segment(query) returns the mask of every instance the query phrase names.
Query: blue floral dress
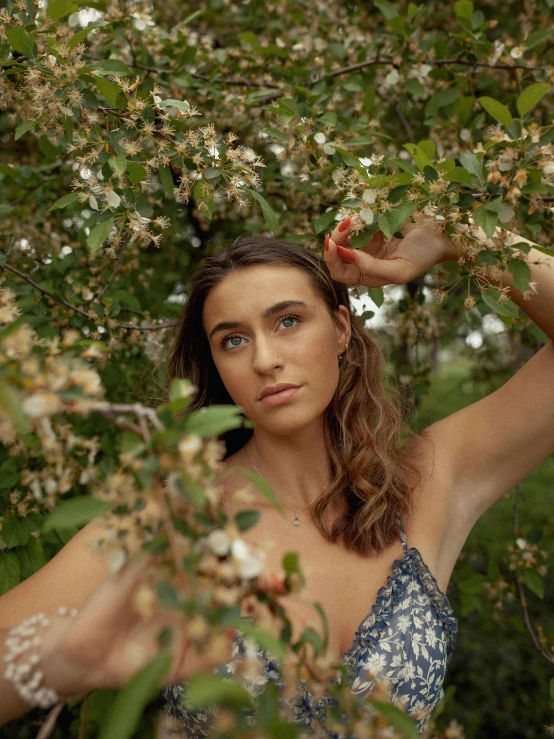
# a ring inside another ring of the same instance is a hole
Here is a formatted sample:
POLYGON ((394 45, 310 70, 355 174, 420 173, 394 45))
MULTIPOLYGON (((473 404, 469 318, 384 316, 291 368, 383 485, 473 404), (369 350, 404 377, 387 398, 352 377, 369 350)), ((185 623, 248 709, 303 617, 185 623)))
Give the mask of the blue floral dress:
MULTIPOLYGON (((351 692, 366 696, 373 688, 372 675, 387 683, 393 701, 413 716, 419 731, 423 731, 433 710, 444 698, 443 684, 447 668, 454 646, 458 625, 449 601, 416 548, 408 546, 400 518, 399 526, 404 555, 393 562, 387 584, 379 590, 375 604, 357 629, 350 648, 342 655, 341 660, 348 668, 351 692)), ((165 687, 166 710, 173 720, 167 738, 201 739, 209 735, 210 717, 215 710, 197 711, 187 710, 185 684, 176 684, 165 687)), ((346 735, 334 733, 325 728, 325 707, 336 702, 331 694, 318 699, 304 689, 300 702, 293 706, 294 719, 306 732, 333 739, 339 739, 346 735)), ((247 687, 252 696, 260 693, 268 680, 281 687, 278 664, 269 658, 262 648, 254 647, 255 653, 263 665, 263 679, 247 687)), ((239 660, 245 655, 247 646, 241 634, 236 632, 233 640, 231 661, 213 670, 221 676, 232 678, 239 660)))

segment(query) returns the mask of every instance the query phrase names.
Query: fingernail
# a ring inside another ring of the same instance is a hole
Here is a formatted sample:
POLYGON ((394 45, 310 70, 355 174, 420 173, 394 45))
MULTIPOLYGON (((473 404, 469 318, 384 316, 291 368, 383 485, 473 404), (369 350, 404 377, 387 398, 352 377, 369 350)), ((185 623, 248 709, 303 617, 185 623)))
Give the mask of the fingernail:
POLYGON ((324 245, 326 251, 328 251, 329 245, 329 239, 330 237, 328 233, 325 238, 324 245))
POLYGON ((345 231, 349 226, 351 222, 351 216, 350 216, 340 223, 338 227, 338 231, 341 232, 345 231))
POLYGON ((350 249, 347 249, 337 244, 337 249, 339 256, 351 262, 355 262, 357 260, 357 256, 356 252, 350 249))

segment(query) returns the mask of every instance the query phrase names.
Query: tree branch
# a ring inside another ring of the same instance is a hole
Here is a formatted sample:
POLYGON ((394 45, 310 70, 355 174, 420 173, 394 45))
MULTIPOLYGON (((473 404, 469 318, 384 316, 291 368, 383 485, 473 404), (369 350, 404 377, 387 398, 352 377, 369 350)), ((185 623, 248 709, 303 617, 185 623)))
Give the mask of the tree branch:
POLYGON ((94 300, 97 302, 101 299, 116 275, 119 271, 121 267, 123 256, 127 247, 127 241, 125 241, 119 250, 118 259, 113 271, 102 289, 94 300))
MULTIPOLYGON (((96 315, 92 315, 80 308, 75 306, 43 287, 37 284, 31 277, 10 265, 5 264, 3 268, 16 274, 26 281, 42 293, 88 319, 97 323, 100 321, 100 317, 96 315)), ((130 324, 115 323, 113 327, 129 330, 142 331, 159 330, 177 325, 178 320, 171 320, 157 325, 141 326, 130 324)))
MULTIPOLYGON (((527 630, 531 637, 532 642, 537 652, 550 664, 554 666, 554 658, 545 652, 540 643, 534 631, 529 614, 523 586, 519 576, 515 573, 515 581, 524 621, 527 630)), ((516 536, 520 536, 519 519, 519 506, 522 495, 521 482, 516 485, 516 494, 513 508, 514 512, 514 532, 516 536)))

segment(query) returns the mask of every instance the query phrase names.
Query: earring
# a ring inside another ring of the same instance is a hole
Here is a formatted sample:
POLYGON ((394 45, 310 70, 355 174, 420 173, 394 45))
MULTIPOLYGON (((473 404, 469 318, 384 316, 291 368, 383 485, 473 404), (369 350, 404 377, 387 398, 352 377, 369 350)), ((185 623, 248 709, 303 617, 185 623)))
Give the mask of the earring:
POLYGON ((343 353, 344 354, 339 355, 338 358, 338 363, 339 367, 341 367, 343 363, 346 353, 348 349, 348 345, 349 344, 345 343, 345 349, 343 353))

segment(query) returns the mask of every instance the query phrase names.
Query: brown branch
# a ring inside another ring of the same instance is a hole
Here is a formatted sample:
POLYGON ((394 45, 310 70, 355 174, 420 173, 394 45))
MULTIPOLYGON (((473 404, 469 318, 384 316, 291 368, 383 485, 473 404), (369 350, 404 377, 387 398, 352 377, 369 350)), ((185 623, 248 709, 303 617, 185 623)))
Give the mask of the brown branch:
MULTIPOLYGON (((165 427, 159 419, 154 408, 148 407, 140 403, 124 404, 115 404, 102 401, 90 407, 90 411, 99 413, 110 419, 114 416, 119 416, 126 413, 133 414, 137 417, 141 427, 135 427, 134 431, 140 436, 142 436, 142 422, 147 419, 157 431, 164 431, 165 427)), ((149 440, 149 432, 146 427, 148 438, 144 438, 145 442, 149 440)))
POLYGON ((100 301, 106 291, 120 269, 121 267, 123 256, 125 252, 127 246, 127 242, 125 241, 119 251, 118 258, 117 262, 111 274, 106 283, 100 292, 94 300, 94 302, 100 301))
POLYGON ((32 278, 15 268, 7 264, 6 264, 4 268, 16 274, 26 281, 42 293, 63 304, 67 307, 90 320, 96 320, 97 316, 92 316, 82 309, 69 303, 63 299, 37 284, 32 278))
MULTIPOLYGON (((4 268, 16 274, 26 281, 42 293, 48 296, 54 300, 61 303, 67 307, 88 319, 96 323, 100 323, 101 317, 95 315, 91 315, 82 309, 70 303, 46 289, 37 284, 31 277, 17 269, 5 263, 4 268)), ((124 324, 116 322, 113 326, 115 328, 121 328, 127 330, 143 331, 158 330, 175 326, 179 322, 176 320, 171 320, 157 325, 141 326, 137 326, 133 324, 124 324)))
POLYGON ((158 325, 139 326, 132 324, 127 324, 115 323, 113 328, 119 328, 128 330, 145 331, 154 331, 172 327, 178 324, 178 320, 171 320, 158 325))
POLYGON ((410 142, 415 142, 414 134, 412 129, 406 117, 401 109, 399 101, 389 97, 382 92, 376 87, 375 90, 376 94, 392 106, 393 106, 400 121, 404 127, 407 135, 410 142))
MULTIPOLYGON (((544 651, 536 635, 532 625, 528 610, 527 604, 521 578, 515 573, 515 581, 524 621, 527 630, 531 637, 532 642, 537 652, 549 663, 554 666, 554 658, 544 651)), ((521 482, 516 485, 516 494, 513 508, 514 512, 514 532, 517 537, 520 534, 519 521, 519 506, 522 495, 521 482)))
POLYGON ((161 517, 168 536, 169 547, 176 570, 176 576, 180 579, 181 591, 184 594, 187 590, 187 579, 183 567, 178 543, 175 534, 175 530, 171 516, 164 493, 164 489, 156 484, 155 489, 156 498, 159 504, 161 517))

